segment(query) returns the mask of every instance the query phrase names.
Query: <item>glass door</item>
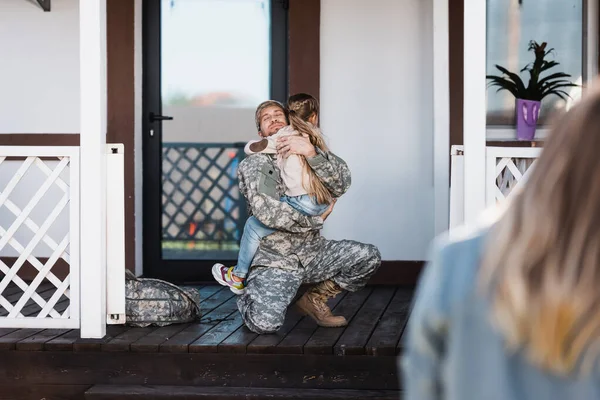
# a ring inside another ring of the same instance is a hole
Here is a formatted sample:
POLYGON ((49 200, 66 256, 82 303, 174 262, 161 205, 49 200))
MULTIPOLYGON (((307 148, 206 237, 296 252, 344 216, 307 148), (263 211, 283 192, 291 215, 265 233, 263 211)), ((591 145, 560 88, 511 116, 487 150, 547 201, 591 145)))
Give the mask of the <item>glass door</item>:
POLYGON ((206 281, 211 279, 210 268, 214 262, 235 263, 244 222, 247 217, 245 200, 238 191, 237 166, 244 156, 243 144, 258 135, 253 119, 256 105, 267 99, 285 100, 287 92, 287 14, 284 2, 272 0, 145 0, 144 5, 144 69, 143 73, 144 159, 144 274, 180 282, 206 281))

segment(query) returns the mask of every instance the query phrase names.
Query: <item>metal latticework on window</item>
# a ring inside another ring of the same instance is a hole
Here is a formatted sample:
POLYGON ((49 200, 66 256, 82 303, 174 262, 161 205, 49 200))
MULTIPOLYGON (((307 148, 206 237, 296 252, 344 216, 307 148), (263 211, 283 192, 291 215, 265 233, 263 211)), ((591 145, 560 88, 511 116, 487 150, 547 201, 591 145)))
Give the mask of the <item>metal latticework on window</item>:
MULTIPOLYGON (((244 156, 243 143, 232 144, 204 143, 163 143, 162 153, 162 237, 163 243, 183 242, 194 243, 202 242, 206 246, 205 250, 236 246, 239 242, 247 215, 245 198, 239 193, 237 175, 237 166, 244 156)), ((203 249, 195 246, 196 250, 203 249)))

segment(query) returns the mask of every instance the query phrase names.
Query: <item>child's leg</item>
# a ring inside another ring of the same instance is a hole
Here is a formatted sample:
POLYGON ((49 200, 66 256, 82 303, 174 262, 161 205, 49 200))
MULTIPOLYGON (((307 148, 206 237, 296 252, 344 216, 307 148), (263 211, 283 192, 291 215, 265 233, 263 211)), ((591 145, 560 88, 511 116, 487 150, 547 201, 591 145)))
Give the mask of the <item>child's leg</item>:
POLYGON ((252 261, 262 238, 276 231, 265 226, 253 216, 250 216, 246 222, 240 243, 240 247, 237 264, 233 271, 234 275, 240 278, 245 278, 249 270, 252 261))
POLYGON ((328 204, 318 204, 314 198, 308 195, 302 195, 293 197, 287 196, 283 196, 280 200, 287 203, 298 211, 308 216, 320 216, 326 211, 329 206, 328 204))

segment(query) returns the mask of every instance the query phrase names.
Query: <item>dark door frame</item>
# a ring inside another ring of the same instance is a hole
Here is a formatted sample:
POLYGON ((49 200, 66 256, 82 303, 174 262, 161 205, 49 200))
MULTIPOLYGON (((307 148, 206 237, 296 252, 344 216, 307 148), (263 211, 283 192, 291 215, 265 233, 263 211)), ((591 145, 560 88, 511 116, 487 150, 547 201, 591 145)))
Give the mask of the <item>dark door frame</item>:
MULTIPOLYGON (((162 121, 150 122, 149 114, 162 115, 161 92, 161 63, 160 0, 144 0, 142 13, 143 17, 142 27, 143 43, 142 139, 143 153, 143 244, 144 276, 163 279, 178 283, 189 282, 200 282, 213 280, 210 269, 214 262, 232 263, 236 260, 163 260, 162 253, 162 121)), ((288 96, 288 2, 280 0, 271 0, 271 98, 283 102, 288 96)), ((253 125, 253 120, 247 122, 253 125)))

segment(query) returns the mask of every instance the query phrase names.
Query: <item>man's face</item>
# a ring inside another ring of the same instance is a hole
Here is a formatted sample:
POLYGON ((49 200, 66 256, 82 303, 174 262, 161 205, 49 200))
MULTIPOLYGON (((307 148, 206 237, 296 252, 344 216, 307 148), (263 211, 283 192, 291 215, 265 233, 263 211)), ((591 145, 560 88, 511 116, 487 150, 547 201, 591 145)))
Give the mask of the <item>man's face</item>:
POLYGON ((280 129, 287 125, 285 115, 283 111, 280 107, 274 106, 270 106, 261 111, 260 117, 260 128, 259 135, 263 137, 267 137, 273 135, 280 129))

